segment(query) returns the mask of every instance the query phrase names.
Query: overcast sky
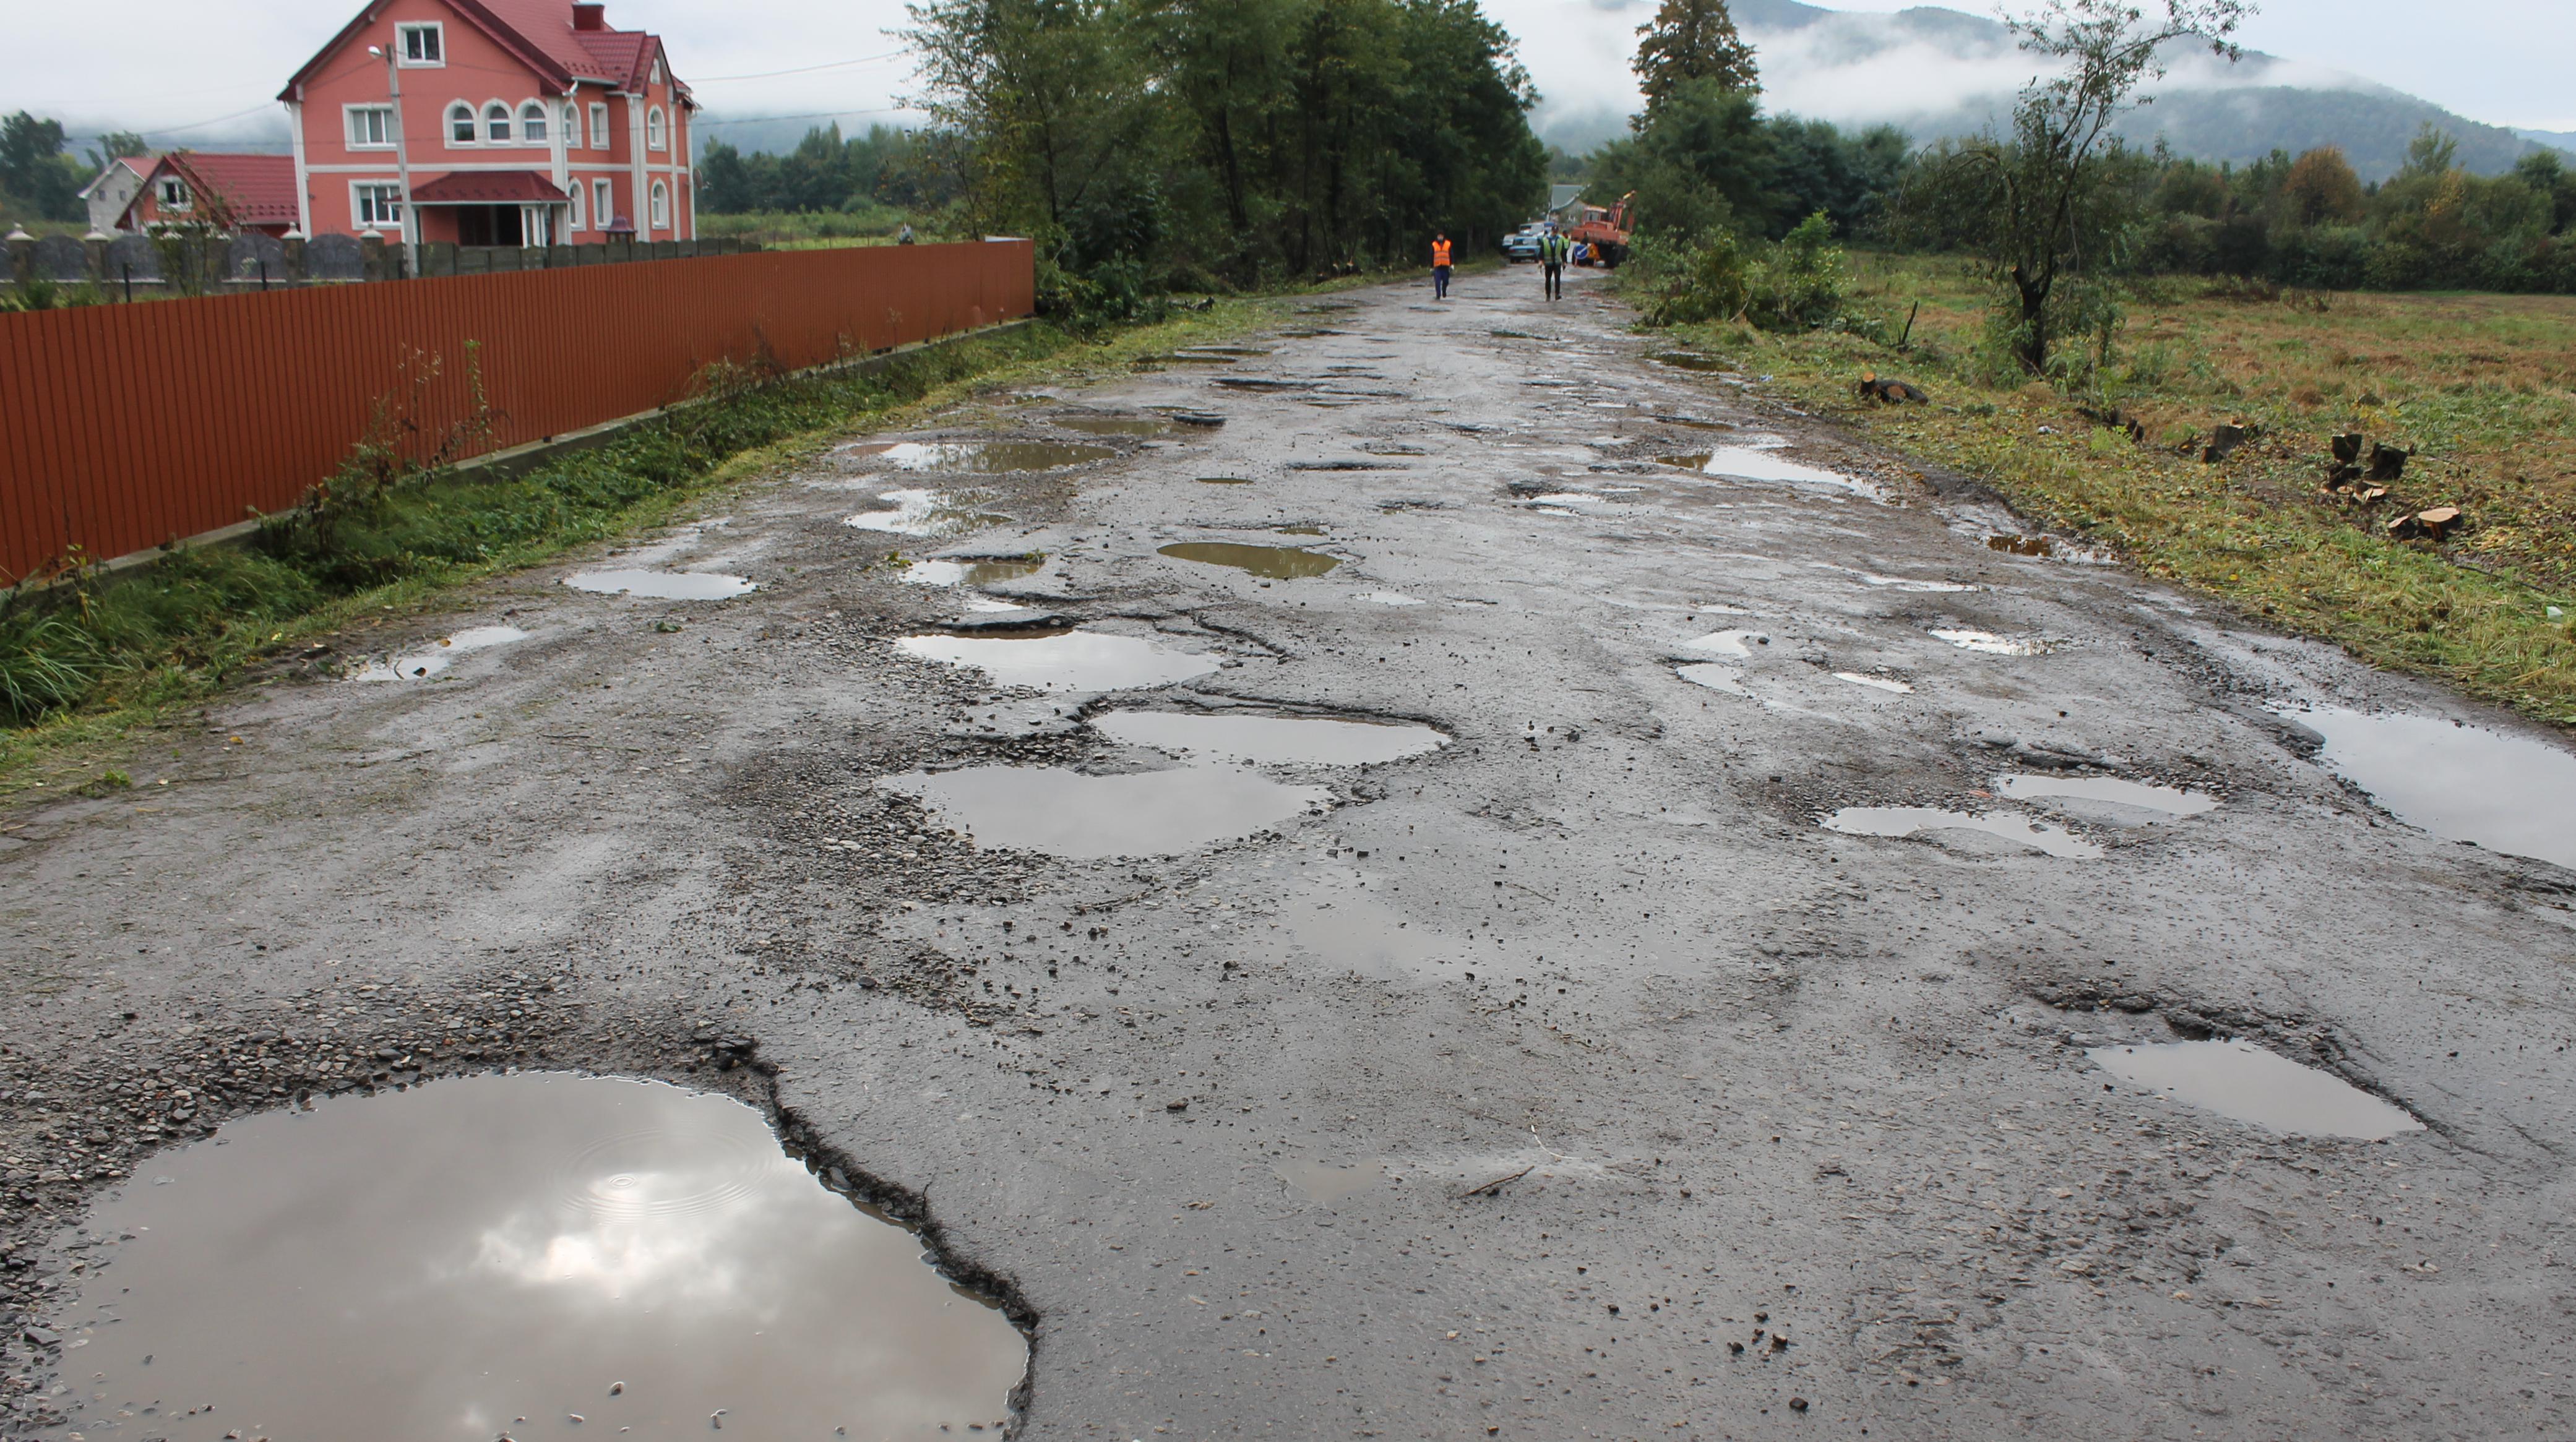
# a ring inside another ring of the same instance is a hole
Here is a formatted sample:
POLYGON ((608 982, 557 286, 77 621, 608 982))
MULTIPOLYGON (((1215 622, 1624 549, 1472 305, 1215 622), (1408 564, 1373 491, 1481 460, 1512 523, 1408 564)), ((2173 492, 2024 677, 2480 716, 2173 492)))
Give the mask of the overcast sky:
MULTIPOLYGON (((197 0, 123 0, 111 25, 80 5, 13 5, 7 45, 0 45, 0 110, 60 116, 77 131, 112 124, 163 131, 195 125, 172 139, 218 139, 256 126, 284 133, 269 102, 289 74, 351 14, 347 0, 274 0, 210 8, 197 0)), ((2267 0, 2243 34, 2248 46, 2377 79, 2483 122, 2576 131, 2576 0, 2267 0)), ((656 29, 667 38, 679 73, 696 85, 711 118, 837 114, 861 126, 905 90, 910 68, 900 57, 836 66, 898 49, 885 32, 904 23, 900 0, 725 0, 607 0, 612 25, 656 29)), ((1523 57, 1554 109, 1624 103, 1630 32, 1653 8, 1651 0, 1485 0, 1488 11, 1520 37, 1523 57)), ((1896 10, 1905 0, 1842 0, 1842 10, 1896 10)), ((1989 6, 1963 3, 1952 8, 1991 14, 1989 6)))

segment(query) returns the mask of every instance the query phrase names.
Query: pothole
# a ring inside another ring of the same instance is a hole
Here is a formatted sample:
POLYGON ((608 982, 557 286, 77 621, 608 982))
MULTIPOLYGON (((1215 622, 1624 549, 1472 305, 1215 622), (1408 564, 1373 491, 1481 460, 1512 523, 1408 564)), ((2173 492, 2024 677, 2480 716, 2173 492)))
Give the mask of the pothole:
POLYGON ((875 455, 886 466, 912 472, 1003 474, 1060 469, 1114 457, 1118 453, 1110 447, 1079 443, 1036 441, 981 440, 895 443, 875 455))
POLYGON ((2443 837, 2576 869, 2576 754, 2532 738, 2420 715, 2324 708, 2283 713, 2325 737, 2319 760, 2406 823, 2443 837))
POLYGON ((1651 355, 1650 359, 1657 364, 1673 368, 1696 372, 1712 372, 1732 369, 1730 363, 1720 357, 1683 352, 1668 352, 1651 355))
POLYGON ((1326 805, 1331 793, 1322 786, 1284 784, 1247 770, 1197 766, 1115 775, 1093 775, 1063 767, 980 766, 941 772, 917 772, 881 778, 878 787, 914 798, 983 849, 1020 849, 1077 859, 1181 854, 1244 838, 1326 805))
POLYGON ((1762 445, 1719 446, 1707 452, 1657 458, 1661 463, 1697 473, 1737 480, 1821 485, 1856 493, 1875 499, 1884 499, 1881 490, 1867 479, 1787 459, 1762 445))
POLYGON ((1157 553, 1174 559, 1241 570, 1267 580, 1296 579, 1323 575, 1341 564, 1338 558, 1303 548, 1262 546, 1223 542, 1185 542, 1161 546, 1157 553))
POLYGON ((894 503, 891 509, 855 514, 845 518, 845 524, 856 529, 920 537, 935 537, 953 534, 980 524, 1007 521, 1008 517, 978 511, 959 497, 927 489, 898 489, 880 493, 877 500, 894 503))
POLYGON ((1251 478, 1231 476, 1203 476, 1195 478, 1202 484, 1235 486, 1253 484, 1251 478))
POLYGON ((2155 820, 2200 815, 2216 808, 2220 802, 2206 793, 2109 777, 2008 774, 1995 778, 1994 791, 2007 799, 2072 801, 2083 804, 2077 809, 2104 808, 2111 814, 2098 819, 2121 820, 2120 811, 2146 812, 2155 820))
POLYGON ((698 572, 673 572, 644 569, 608 569, 577 572, 562 578, 565 585, 592 593, 629 595, 643 598, 677 600, 718 600, 734 598, 757 589, 756 583, 740 576, 698 572))
POLYGON ((670 1436, 721 1429, 754 1437, 880 1436, 1001 1426, 1027 1367, 1027 1343, 1005 1316, 926 1265, 920 1237, 833 1192, 784 1152, 759 1113, 727 1098, 624 1079, 530 1073, 471 1077, 233 1119, 209 1142, 152 1156, 132 1183, 95 1203, 89 1229, 102 1239, 66 1328, 82 1393, 102 1411, 87 1427, 168 1434, 402 1439, 585 1431, 670 1436))
POLYGON ((2241 1040, 2207 1040, 2091 1048, 2086 1054, 2105 1071, 2127 1083, 2240 1122, 2285 1134, 2380 1140, 2424 1128, 2423 1123, 2404 1110, 2341 1079, 2241 1040))
POLYGON ((1091 724, 1098 733, 1121 744, 1145 746, 1169 752, 1255 764, 1348 766, 1376 764, 1433 752, 1450 743, 1446 734, 1421 724, 1340 718, 1121 709, 1093 717, 1091 724))
POLYGON ((1150 437, 1168 434, 1172 428, 1171 423, 1158 418, 1095 415, 1058 416, 1053 422, 1060 427, 1086 434, 1109 436, 1150 437))
POLYGON ((2066 859, 2097 859, 2103 854, 2102 847, 2060 828, 2007 812, 1978 815, 1927 807, 1842 807, 1821 820, 1826 829, 1849 835, 1897 838, 1927 834, 1936 841, 1944 832, 1961 832, 1998 839, 2015 846, 2066 859))
POLYGON ((1847 671, 1838 671, 1831 673, 1835 678, 1852 684, 1896 694, 1911 694, 1914 688, 1908 683, 1892 678, 1847 671))
POLYGON ((896 578, 906 583, 927 586, 980 588, 1026 577, 1043 568, 1043 559, 1010 558, 970 559, 953 560, 933 559, 908 561, 895 570, 896 578))
POLYGON ((435 645, 400 654, 367 665, 349 674, 351 680, 376 681, 422 679, 446 671, 457 655, 525 640, 528 633, 514 625, 496 625, 463 629, 439 640, 435 645))
POLYGON ((1708 634, 1680 643, 1683 650, 1739 659, 1749 659, 1758 647, 1768 647, 1772 640, 1767 634, 1746 630, 1727 630, 1708 634))
POLYGON ((996 685, 1054 691, 1108 691, 1160 686, 1219 670, 1221 658, 1207 653, 1183 652, 1148 639, 1078 628, 1067 631, 1026 635, 963 636, 927 633, 898 639, 896 650, 919 659, 981 669, 996 685))
POLYGON ((1932 628, 1929 634, 1954 646, 1984 654, 2008 656, 2028 656, 2038 654, 2048 649, 2047 642, 2033 638, 2010 637, 1979 629, 1959 627, 1932 628))

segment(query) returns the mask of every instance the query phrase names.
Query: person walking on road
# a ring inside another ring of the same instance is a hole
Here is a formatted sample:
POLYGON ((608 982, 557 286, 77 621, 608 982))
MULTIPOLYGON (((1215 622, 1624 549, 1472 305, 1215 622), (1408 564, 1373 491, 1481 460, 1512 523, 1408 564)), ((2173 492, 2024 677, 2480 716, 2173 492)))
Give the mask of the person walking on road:
POLYGON ((1452 269, 1452 244, 1443 231, 1437 234, 1431 248, 1435 299, 1446 300, 1452 269))
POLYGON ((1563 269, 1570 249, 1567 241, 1551 222, 1539 240, 1539 259, 1542 266, 1545 295, 1550 302, 1561 299, 1563 269))

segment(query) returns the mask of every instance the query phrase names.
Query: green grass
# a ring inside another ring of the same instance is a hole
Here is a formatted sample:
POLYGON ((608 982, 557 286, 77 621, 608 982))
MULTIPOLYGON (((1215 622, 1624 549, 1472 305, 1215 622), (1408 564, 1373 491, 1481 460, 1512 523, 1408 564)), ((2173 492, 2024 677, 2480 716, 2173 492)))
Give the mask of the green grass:
POLYGON ((1910 353, 1847 331, 1778 336, 1723 325, 1676 332, 1774 379, 1768 387, 1902 451, 1983 479, 2026 515, 2271 624, 2333 642, 2372 664, 2439 678, 2467 693, 2561 725, 2576 725, 2576 625, 2547 616, 2552 605, 2576 619, 2576 298, 2496 295, 2283 294, 2190 282, 2151 283, 2132 298, 2097 393, 2075 398, 1997 374, 1980 349, 1984 291, 1957 260, 1866 255, 1855 258, 1860 331, 1893 336, 1919 300, 1910 353), (2322 493, 2329 434, 2348 428, 2420 452, 2387 500, 2366 508, 2322 493), (2469 521, 2445 543, 2389 540, 2383 526, 2390 515, 2442 504, 2462 506, 2469 521), (1854 383, 1869 370, 1925 385, 1935 404, 1889 408, 1860 402, 1854 383), (2202 465, 2197 445, 2219 421, 2253 422, 2262 436, 2222 465, 2202 465), (2077 406, 2117 407, 2147 427, 2145 446, 2086 417, 2077 406))
POLYGON ((930 220, 895 208, 874 206, 863 210, 843 212, 761 212, 726 214, 702 213, 697 219, 698 233, 703 238, 736 238, 772 249, 792 250, 892 244, 904 223, 911 222, 923 243, 972 238, 934 232, 930 220))
POLYGON ((373 513, 349 518, 326 555, 277 543, 184 549, 142 570, 48 593, 0 615, 0 696, 58 688, 38 718, 0 729, 0 802, 79 783, 203 704, 323 637, 436 606, 455 587, 672 519, 711 492, 774 473, 858 430, 897 427, 982 390, 1127 374, 1139 358, 1230 335, 1281 313, 1278 301, 1224 301, 1211 310, 1090 338, 1042 324, 1005 336, 922 349, 879 373, 801 377, 747 389, 630 429, 606 444, 504 479, 457 472, 399 488, 373 513))

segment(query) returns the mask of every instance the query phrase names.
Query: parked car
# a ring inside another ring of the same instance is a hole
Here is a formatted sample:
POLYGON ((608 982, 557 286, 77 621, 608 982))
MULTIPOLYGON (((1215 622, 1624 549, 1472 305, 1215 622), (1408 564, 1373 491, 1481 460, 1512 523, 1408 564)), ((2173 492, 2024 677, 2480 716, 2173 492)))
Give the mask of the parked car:
POLYGON ((1538 225, 1529 225, 1504 237, 1501 243, 1502 252, 1507 260, 1515 262, 1536 262, 1540 252, 1539 243, 1544 228, 1538 225))

